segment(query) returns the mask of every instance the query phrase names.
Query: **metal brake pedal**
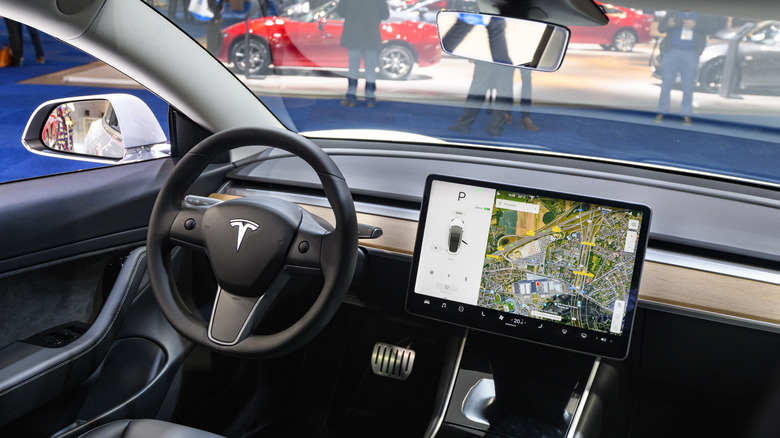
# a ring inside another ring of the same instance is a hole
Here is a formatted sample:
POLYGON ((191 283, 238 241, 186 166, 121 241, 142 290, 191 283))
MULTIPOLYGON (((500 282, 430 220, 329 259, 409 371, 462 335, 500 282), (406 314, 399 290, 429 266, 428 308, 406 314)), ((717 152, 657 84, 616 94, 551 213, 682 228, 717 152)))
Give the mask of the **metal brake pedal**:
POLYGON ((378 342, 374 347, 371 359, 371 364, 373 372, 380 376, 388 377, 400 380, 406 380, 412 371, 415 357, 415 351, 413 350, 378 342))

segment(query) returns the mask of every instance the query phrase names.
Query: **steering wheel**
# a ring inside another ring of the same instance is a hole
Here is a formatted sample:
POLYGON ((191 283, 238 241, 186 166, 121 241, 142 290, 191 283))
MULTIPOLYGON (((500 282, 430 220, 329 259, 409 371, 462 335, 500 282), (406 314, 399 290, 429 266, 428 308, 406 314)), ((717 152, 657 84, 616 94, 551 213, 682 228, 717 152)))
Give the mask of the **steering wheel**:
POLYGON ((351 194, 341 172, 331 158, 310 140, 283 129, 239 128, 217 133, 199 143, 176 164, 157 197, 150 219, 147 240, 148 269, 153 292, 166 318, 180 334, 199 345, 233 355, 249 357, 269 357, 287 353, 310 341, 330 320, 341 304, 351 282, 357 258, 357 219, 351 194), (326 229, 305 210, 296 204, 275 198, 240 198, 218 203, 209 207, 188 206, 184 201, 186 191, 215 157, 235 147, 269 144, 300 157, 316 171, 335 216, 335 229, 326 229), (205 251, 219 286, 209 321, 191 312, 180 295, 171 273, 170 262, 171 250, 176 244, 205 251), (293 275, 319 274, 323 281, 320 293, 308 311, 291 326, 275 334, 255 335, 251 331, 268 316, 274 304, 284 292, 284 286, 293 275))

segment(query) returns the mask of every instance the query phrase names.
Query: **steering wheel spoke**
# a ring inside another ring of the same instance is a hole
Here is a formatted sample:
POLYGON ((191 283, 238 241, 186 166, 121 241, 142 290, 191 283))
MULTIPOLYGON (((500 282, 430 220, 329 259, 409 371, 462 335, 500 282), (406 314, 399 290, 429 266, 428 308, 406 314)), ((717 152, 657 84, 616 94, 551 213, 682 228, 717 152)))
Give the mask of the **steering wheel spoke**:
POLYGON ((217 345, 228 346, 236 345, 251 334, 253 329, 259 325, 267 316, 280 296, 290 278, 287 272, 283 270, 272 282, 265 292, 255 297, 250 297, 232 294, 219 287, 217 292, 208 327, 208 338, 217 345))

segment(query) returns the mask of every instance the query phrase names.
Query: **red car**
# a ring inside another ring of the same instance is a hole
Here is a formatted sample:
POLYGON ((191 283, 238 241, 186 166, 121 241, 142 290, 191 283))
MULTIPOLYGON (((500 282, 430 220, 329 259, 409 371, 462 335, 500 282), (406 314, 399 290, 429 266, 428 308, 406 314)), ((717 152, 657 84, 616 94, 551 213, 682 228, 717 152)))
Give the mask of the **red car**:
POLYGON ((650 27, 653 21, 653 16, 649 14, 644 14, 640 11, 609 4, 598 3, 609 19, 609 23, 605 26, 570 26, 571 34, 570 43, 588 43, 599 44, 606 50, 615 50, 625 52, 632 51, 636 43, 643 43, 651 41, 650 27))
MULTIPOLYGON (((233 65, 238 72, 244 74, 263 74, 271 65, 275 67, 348 68, 347 50, 339 45, 344 20, 335 14, 334 10, 337 3, 333 1, 313 10, 288 17, 265 17, 251 20, 248 51, 245 37, 246 23, 238 23, 223 30, 223 43, 217 57, 222 61, 233 65)), ((383 45, 378 58, 379 77, 386 79, 407 79, 415 63, 422 67, 437 63, 442 57, 436 25, 428 23, 405 21, 381 24, 383 45)))

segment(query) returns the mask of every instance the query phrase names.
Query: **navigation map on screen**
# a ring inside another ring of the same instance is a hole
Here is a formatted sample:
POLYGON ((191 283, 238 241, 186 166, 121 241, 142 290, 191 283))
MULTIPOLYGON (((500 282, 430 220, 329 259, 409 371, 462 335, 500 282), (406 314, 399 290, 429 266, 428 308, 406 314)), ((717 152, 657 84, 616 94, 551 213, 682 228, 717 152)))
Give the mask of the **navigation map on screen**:
POLYGON ((641 212, 559 199, 538 197, 519 193, 496 191, 490 224, 477 306, 551 320, 568 325, 604 332, 621 333, 623 321, 635 260, 635 253, 642 216, 641 212))
MULTIPOLYGON (((616 202, 612 204, 571 199, 514 191, 434 179, 431 183, 424 220, 424 228, 418 244, 413 291, 418 294, 444 300, 440 303, 427 300, 412 303, 412 307, 431 314, 434 304, 437 318, 451 318, 481 327, 502 327, 505 332, 516 325, 525 325, 530 320, 541 321, 534 326, 547 332, 544 322, 553 322, 563 326, 617 336, 624 334, 627 314, 631 312, 636 293, 636 273, 637 251, 646 241, 643 231, 643 206, 616 202), (447 306, 447 300, 472 306, 476 313, 465 306, 447 306), (484 309, 501 312, 493 322, 484 309), (617 206, 630 205, 638 209, 617 206)), ((614 342, 612 337, 602 338, 601 342, 614 342)), ((566 335, 567 329, 561 328, 556 333, 566 335)))

